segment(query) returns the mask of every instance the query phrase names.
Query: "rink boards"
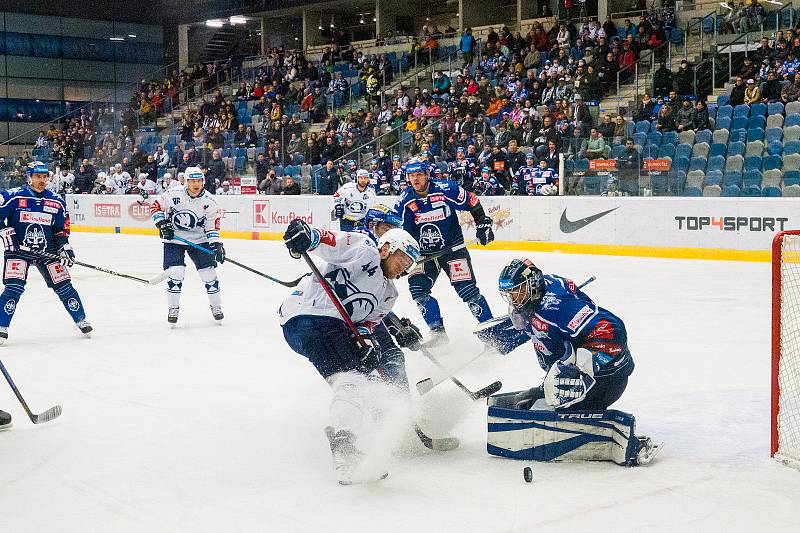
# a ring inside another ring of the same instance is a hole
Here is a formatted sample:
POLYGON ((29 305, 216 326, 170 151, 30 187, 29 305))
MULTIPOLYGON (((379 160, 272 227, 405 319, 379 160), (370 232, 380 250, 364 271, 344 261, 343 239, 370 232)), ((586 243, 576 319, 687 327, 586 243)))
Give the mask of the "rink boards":
MULTIPOLYGON (((779 231, 800 228, 800 202, 790 198, 750 199, 739 198, 607 197, 481 197, 481 202, 494 221, 495 241, 488 248, 512 250, 652 257, 756 261, 769 261, 772 237, 779 231)), ((289 221, 298 216, 317 227, 338 228, 338 221, 333 217, 331 196, 216 196, 225 212, 221 229, 222 238, 261 239, 280 239, 289 221)), ((69 195, 67 199, 73 231, 148 234, 157 234, 150 220, 149 205, 138 196, 92 195, 69 195)), ((467 239, 474 235, 474 224, 469 213, 463 212, 458 214, 467 239)), ((381 197, 378 201, 393 206, 396 197, 381 197)))

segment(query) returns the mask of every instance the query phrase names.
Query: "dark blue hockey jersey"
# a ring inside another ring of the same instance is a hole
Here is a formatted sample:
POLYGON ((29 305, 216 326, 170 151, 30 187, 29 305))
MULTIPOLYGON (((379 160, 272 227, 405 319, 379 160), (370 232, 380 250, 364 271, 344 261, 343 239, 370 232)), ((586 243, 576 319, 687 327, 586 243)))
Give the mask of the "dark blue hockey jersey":
POLYGON ((55 252, 68 242, 70 225, 65 202, 61 197, 47 190, 42 193, 36 193, 27 186, 4 190, 0 197, 0 221, 7 226, 13 227, 21 244, 34 250, 55 252))
POLYGON ((546 371, 558 360, 566 360, 579 348, 584 348, 593 353, 593 365, 595 376, 600 376, 621 373, 628 375, 633 371, 634 363, 627 346, 627 335, 623 321, 607 310, 596 305, 572 280, 556 275, 544 275, 545 293, 536 312, 529 317, 518 313, 512 313, 509 319, 492 328, 492 332, 487 331, 485 339, 493 344, 503 353, 507 353, 531 339, 541 368, 546 371))
POLYGON ((411 186, 406 188, 401 194, 394 208, 403 221, 403 228, 419 242, 422 254, 430 255, 451 246, 463 243, 463 236, 457 211, 469 211, 481 204, 475 193, 465 191, 454 182, 447 181, 431 180, 429 184, 428 195, 422 199, 411 186))

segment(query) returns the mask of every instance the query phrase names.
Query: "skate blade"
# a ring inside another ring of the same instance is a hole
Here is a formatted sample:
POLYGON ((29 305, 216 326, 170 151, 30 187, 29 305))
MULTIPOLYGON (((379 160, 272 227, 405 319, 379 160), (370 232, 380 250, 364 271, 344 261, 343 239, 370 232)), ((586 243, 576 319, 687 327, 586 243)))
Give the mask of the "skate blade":
POLYGON ((648 451, 641 456, 637 456, 637 466, 644 466, 650 464, 656 456, 660 453, 664 445, 664 441, 656 443, 653 443, 648 451))
POLYGON ((375 483, 383 480, 389 477, 389 473, 386 472, 376 478, 355 479, 351 480, 339 480, 338 483, 343 486, 349 486, 353 485, 362 484, 375 483))
POLYGON ((10 429, 13 427, 13 423, 9 423, 5 425, 0 425, 0 431, 2 431, 10 429))

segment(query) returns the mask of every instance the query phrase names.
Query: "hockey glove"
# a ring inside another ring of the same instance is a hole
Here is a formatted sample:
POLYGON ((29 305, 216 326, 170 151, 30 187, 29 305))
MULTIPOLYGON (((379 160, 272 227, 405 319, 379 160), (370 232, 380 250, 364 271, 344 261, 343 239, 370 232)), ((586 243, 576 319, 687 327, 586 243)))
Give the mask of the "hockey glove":
POLYGON ((488 216, 486 215, 476 223, 476 237, 481 245, 486 245, 494 240, 494 234, 492 228, 493 220, 488 216))
POLYGON ((595 379, 590 375, 580 370, 577 366, 557 361, 549 370, 544 380, 543 387, 546 401, 549 406, 566 408, 584 400, 595 383, 595 379))
POLYGON ((210 244, 210 249, 214 252, 214 256, 217 263, 223 264, 225 260, 226 255, 224 247, 222 242, 214 242, 210 244))
POLYGON ((0 230, 0 238, 2 242, 5 252, 13 252, 19 250, 19 243, 17 235, 13 227, 5 227, 0 230))
POLYGON ((284 242, 288 249, 291 256, 296 259, 301 257, 302 253, 307 251, 310 247, 312 238, 311 229, 308 224, 300 219, 293 219, 290 223, 283 237, 284 242))
POLYGON ((408 318, 403 318, 399 320, 402 325, 394 334, 398 346, 402 348, 408 348, 413 351, 416 351, 420 349, 420 341, 422 337, 421 333, 418 327, 413 324, 408 318))
POLYGON ((75 260, 75 254, 70 244, 64 244, 59 251, 60 261, 62 266, 67 267, 73 267, 75 260))
POLYGON ((357 370, 365 374, 370 374, 379 364, 378 346, 369 330, 363 327, 359 327, 358 330, 360 335, 364 342, 364 347, 356 344, 356 348, 358 357, 357 370))
POLYGON ((174 228, 171 222, 167 219, 164 219, 157 222, 155 226, 159 229, 160 238, 164 240, 172 240, 175 235, 174 228))
POLYGON ((334 207, 334 216, 337 218, 343 218, 344 214, 344 205, 342 204, 336 204, 334 207))

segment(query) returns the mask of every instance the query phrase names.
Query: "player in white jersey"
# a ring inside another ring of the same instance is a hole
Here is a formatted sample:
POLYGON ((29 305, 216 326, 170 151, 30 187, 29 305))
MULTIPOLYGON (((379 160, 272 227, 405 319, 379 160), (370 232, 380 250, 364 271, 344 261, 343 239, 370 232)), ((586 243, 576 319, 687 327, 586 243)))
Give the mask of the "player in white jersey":
POLYGON ((380 363, 380 344, 372 338, 375 328, 392 308, 399 293, 392 281, 413 269, 419 258, 419 245, 408 233, 399 228, 391 229, 382 235, 376 245, 368 235, 360 232, 341 232, 313 229, 300 219, 294 219, 283 236, 292 257, 299 257, 302 252, 312 253, 328 263, 321 267, 321 272, 363 338, 366 346, 359 346, 344 319, 316 279, 306 277, 279 308, 279 319, 288 345, 297 353, 307 358, 332 388, 333 396, 330 409, 331 426, 325 430, 330 440, 336 474, 341 484, 376 480, 386 476, 382 465, 371 474, 360 467, 364 453, 357 446, 361 437, 366 437, 372 424, 369 412, 392 387, 385 381, 377 380, 375 374, 384 375, 380 363))
POLYGON ((370 186, 370 175, 368 171, 360 169, 356 172, 356 181, 344 184, 333 196, 334 200, 334 215, 340 219, 340 230, 345 231, 353 231, 364 227, 363 220, 368 210, 376 202, 376 194, 374 188, 370 186))
POLYGON ((163 192, 158 190, 160 187, 153 181, 149 179, 147 174, 143 173, 139 173, 139 179, 134 186, 134 192, 140 193, 144 199, 149 198, 147 197, 163 192))
POLYGON ((174 187, 157 197, 151 205, 151 215, 164 244, 164 254, 163 267, 168 273, 167 287, 168 297, 168 322, 176 323, 178 318, 180 297, 186 267, 183 255, 188 254, 195 265, 207 292, 213 317, 218 321, 224 318, 221 308, 219 281, 215 269, 217 262, 223 263, 225 259, 225 250, 219 236, 220 221, 222 214, 213 195, 204 189, 205 176, 199 167, 188 167, 186 171, 186 186, 174 187), (209 253, 173 240, 176 235, 214 253, 209 253))

